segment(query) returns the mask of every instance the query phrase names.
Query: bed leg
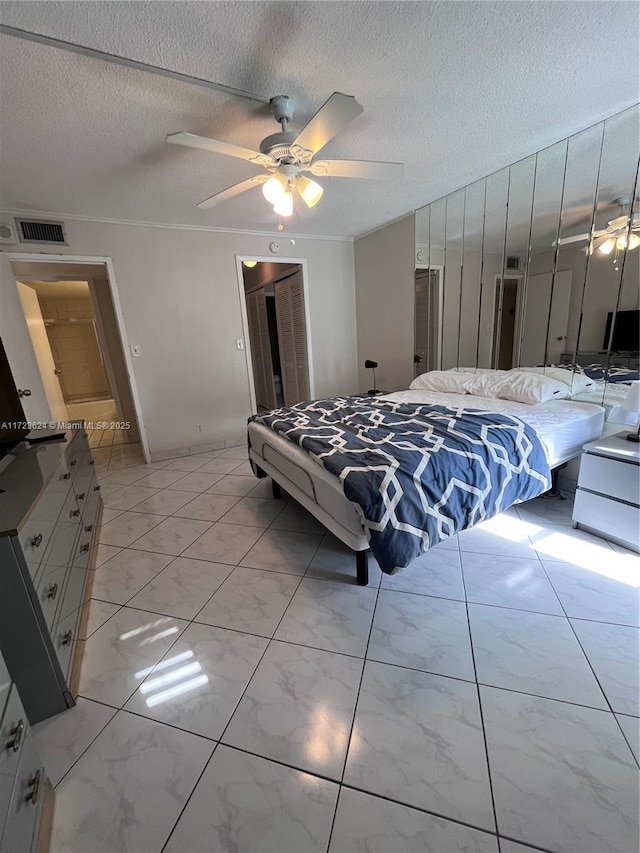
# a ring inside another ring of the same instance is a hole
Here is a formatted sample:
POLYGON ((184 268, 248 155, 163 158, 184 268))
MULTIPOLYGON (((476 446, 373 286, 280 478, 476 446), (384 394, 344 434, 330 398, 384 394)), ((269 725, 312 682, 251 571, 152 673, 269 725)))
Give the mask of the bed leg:
POLYGON ((368 586, 368 550, 356 552, 357 585, 368 586))
POLYGON ((272 494, 274 499, 278 499, 282 497, 282 493, 280 485, 272 478, 272 494))
POLYGON ((560 471, 567 465, 565 463, 551 470, 551 475, 552 481, 551 488, 543 495, 546 497, 551 497, 562 500, 566 499, 561 493, 558 484, 560 471))

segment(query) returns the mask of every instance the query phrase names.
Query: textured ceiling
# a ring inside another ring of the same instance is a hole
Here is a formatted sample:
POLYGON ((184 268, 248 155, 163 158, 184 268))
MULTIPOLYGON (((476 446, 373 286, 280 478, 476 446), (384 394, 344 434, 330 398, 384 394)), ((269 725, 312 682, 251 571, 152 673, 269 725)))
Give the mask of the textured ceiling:
MULTIPOLYGON (((366 111, 322 151, 325 157, 392 160, 406 163, 406 178, 399 184, 325 178, 325 196, 311 214, 286 223, 291 233, 343 237, 359 235, 639 101, 639 10, 636 2, 249 2, 60 2, 1 2, 1 22, 269 96, 288 93, 298 105, 293 125, 300 128, 334 90, 355 95, 366 111)), ((208 212, 194 209, 197 201, 258 172, 251 164, 215 154, 166 145, 165 134, 185 130, 256 148, 263 137, 279 129, 264 105, 4 35, 0 39, 1 205, 6 209, 47 211, 79 216, 273 232, 277 220, 257 189, 208 212)))

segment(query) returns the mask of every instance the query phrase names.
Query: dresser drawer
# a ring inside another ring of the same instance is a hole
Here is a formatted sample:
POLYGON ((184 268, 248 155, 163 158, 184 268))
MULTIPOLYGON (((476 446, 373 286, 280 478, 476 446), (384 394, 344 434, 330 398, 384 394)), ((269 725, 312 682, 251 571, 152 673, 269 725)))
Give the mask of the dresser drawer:
POLYGON ((47 780, 33 741, 29 738, 22 749, 8 810, 6 823, 0 844, 0 853, 29 853, 36 850, 38 838, 38 831, 47 780))
POLYGON ((63 619, 60 619, 55 629, 52 633, 52 641, 65 681, 68 677, 72 655, 77 641, 76 632, 77 622, 79 614, 77 609, 63 619))
POLYGON ((41 576, 36 587, 36 591, 38 599, 47 627, 50 631, 54 622, 55 616, 61 603, 63 596, 68 568, 67 566, 61 566, 41 576))
POLYGON ((29 723, 15 686, 14 684, 11 689, 0 727, 0 828, 4 824, 13 789, 19 762, 29 727, 29 723))
POLYGON ((630 463, 586 453, 581 458, 578 486, 602 494, 637 505, 640 503, 639 491, 640 487, 640 466, 630 463))
POLYGON ((67 573, 66 584, 58 616, 59 621, 65 619, 69 614, 78 609, 82 601, 82 595, 86 579, 91 553, 91 534, 83 533, 80 537, 72 563, 67 573))
POLYGON ((640 551, 639 532, 639 511, 637 507, 579 489, 576 492, 573 514, 573 521, 580 526, 595 532, 603 534, 607 539, 616 541, 635 551, 640 551))

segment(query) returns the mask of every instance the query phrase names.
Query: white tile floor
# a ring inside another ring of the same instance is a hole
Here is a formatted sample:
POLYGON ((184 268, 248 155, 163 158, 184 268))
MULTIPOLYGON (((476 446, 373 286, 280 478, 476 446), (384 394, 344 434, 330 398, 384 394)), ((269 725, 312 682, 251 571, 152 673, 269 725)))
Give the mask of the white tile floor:
POLYGON ((629 853, 638 849, 638 658, 640 565, 637 556, 571 528, 571 503, 539 498, 431 550, 399 577, 383 576, 372 560, 369 588, 354 585, 354 556, 294 503, 270 498, 269 485, 249 477, 242 447, 143 466, 133 446, 116 446, 95 449, 106 505, 77 707, 37 727, 36 736, 57 793, 52 852, 89 853, 123 851, 258 853, 355 853, 521 853, 538 850, 566 853, 629 853))

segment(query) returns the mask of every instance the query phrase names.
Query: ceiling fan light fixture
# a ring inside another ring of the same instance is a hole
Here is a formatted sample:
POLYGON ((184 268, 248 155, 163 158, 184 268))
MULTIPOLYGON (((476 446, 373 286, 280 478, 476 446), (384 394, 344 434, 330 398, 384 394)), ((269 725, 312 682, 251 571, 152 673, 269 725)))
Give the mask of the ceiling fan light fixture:
POLYGON ((286 190, 273 206, 273 209, 276 214, 282 217, 290 217, 293 213, 293 196, 291 192, 286 190))
POLYGON ((297 188, 303 200, 308 207, 311 208, 319 202, 323 194, 323 188, 316 182, 303 176, 299 176, 297 183, 297 188))
POLYGON ((618 235, 616 243, 617 248, 622 251, 626 248, 629 250, 633 250, 640 245, 640 237, 633 233, 629 234, 625 233, 618 235))
POLYGON ((601 244, 598 248, 598 250, 601 254, 608 255, 612 253, 616 246, 616 238, 610 237, 601 244))
POLYGON ((262 191, 265 198, 270 204, 275 205, 287 194, 287 180, 278 174, 273 174, 263 185, 262 191))

